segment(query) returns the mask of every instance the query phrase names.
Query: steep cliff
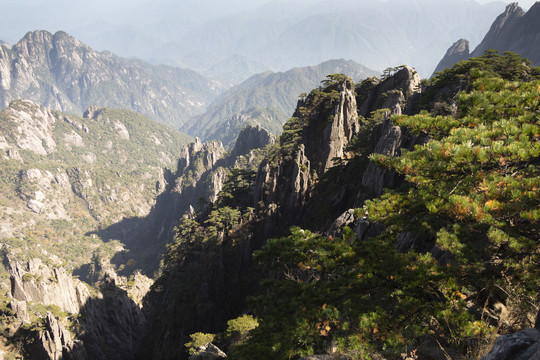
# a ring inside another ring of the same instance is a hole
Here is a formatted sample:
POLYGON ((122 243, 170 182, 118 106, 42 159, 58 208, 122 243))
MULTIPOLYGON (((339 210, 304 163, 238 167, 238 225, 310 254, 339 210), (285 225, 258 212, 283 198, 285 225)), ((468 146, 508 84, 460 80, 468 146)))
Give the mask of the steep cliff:
POLYGON ((65 312, 74 314, 79 313, 81 309, 89 298, 90 293, 87 287, 79 280, 75 279, 62 268, 52 268, 44 264, 38 259, 31 259, 26 264, 22 265, 18 262, 11 266, 10 272, 11 286, 11 296, 17 300, 58 306, 65 312))
POLYGON ((147 320, 136 300, 142 298, 149 289, 148 279, 139 274, 129 283, 123 278, 118 277, 113 271, 107 271, 98 283, 97 288, 93 288, 72 277, 63 267, 44 264, 40 259, 33 259, 23 264, 18 263, 12 264, 10 272, 11 288, 10 294, 13 319, 8 321, 10 328, 8 335, 11 342, 15 344, 30 358, 58 360, 63 359, 83 360, 88 359, 129 359, 133 358, 147 320))
POLYGON ((201 113, 206 105, 220 92, 220 86, 191 71, 162 66, 158 67, 142 62, 123 59, 109 52, 98 52, 85 45, 65 32, 50 33, 46 31, 30 32, 14 46, 0 45, 0 107, 5 107, 13 100, 20 98, 27 98, 52 109, 81 115, 88 106, 95 105, 131 109, 146 115, 154 119, 177 128, 182 127, 191 116, 201 113))

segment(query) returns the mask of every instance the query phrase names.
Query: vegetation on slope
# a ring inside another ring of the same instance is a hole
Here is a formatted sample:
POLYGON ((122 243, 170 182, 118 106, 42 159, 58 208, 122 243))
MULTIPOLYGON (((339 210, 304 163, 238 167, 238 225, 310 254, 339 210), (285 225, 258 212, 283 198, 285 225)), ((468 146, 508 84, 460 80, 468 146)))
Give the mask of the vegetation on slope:
MULTIPOLYGON (((431 99, 419 105, 436 110, 436 114, 425 111, 413 116, 393 116, 392 122, 426 138, 426 142, 394 158, 371 154, 370 159, 378 165, 401 174, 407 181, 398 189, 386 191, 381 198, 371 200, 355 212, 355 216, 385 225, 379 236, 361 240, 347 227, 339 237, 293 227, 289 236, 271 240, 254 256, 264 274, 259 295, 248 299, 248 308, 259 324, 227 351, 230 358, 295 359, 306 355, 336 351, 361 360, 377 353, 392 357, 421 348, 422 344, 431 342, 470 357, 477 357, 481 347, 499 334, 532 326, 539 304, 540 282, 537 275, 540 264, 539 228, 540 146, 540 77, 537 68, 531 68, 527 61, 511 53, 500 55, 491 52, 482 57, 463 62, 437 76, 422 95, 431 99)), ((298 119, 293 119, 287 125, 280 141, 285 156, 298 141, 302 129, 296 126, 298 119)), ((348 149, 356 154, 350 163, 365 163, 368 147, 357 142, 348 149)), ((239 213, 235 222, 244 223, 239 213)))
POLYGON ((2 249, 14 260, 26 260, 35 257, 66 264, 72 269, 90 261, 93 252, 102 253, 107 259, 124 246, 116 240, 106 243, 97 236, 90 233, 128 217, 147 215, 160 188, 155 184, 163 178, 163 168, 174 168, 182 146, 189 141, 189 137, 128 110, 94 109, 91 118, 81 118, 57 112, 51 112, 36 104, 26 100, 16 100, 0 113, 0 136, 4 141, 4 152, 9 155, 0 156, 0 214, 3 224, 1 231, 2 249), (48 141, 37 141, 33 146, 23 146, 31 134, 37 131, 48 141), (36 152, 42 142, 44 146, 44 152, 36 152), (50 124, 48 128, 38 128, 43 124, 50 124))

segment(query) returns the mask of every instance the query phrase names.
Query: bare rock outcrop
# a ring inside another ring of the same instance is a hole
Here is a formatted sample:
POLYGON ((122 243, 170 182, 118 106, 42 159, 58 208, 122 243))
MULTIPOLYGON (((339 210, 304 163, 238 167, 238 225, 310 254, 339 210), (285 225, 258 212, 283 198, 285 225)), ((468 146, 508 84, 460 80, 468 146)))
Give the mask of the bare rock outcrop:
MULTIPOLYGON (((504 12, 497 17, 491 26, 490 29, 482 41, 474 50, 470 56, 479 56, 483 54, 486 49, 493 49, 502 50, 507 46, 511 45, 511 40, 517 40, 516 36, 523 35, 525 34, 519 34, 513 33, 519 25, 525 13, 519 6, 520 5, 516 2, 508 4, 504 12)), ((533 30, 529 26, 528 31, 533 30)))
POLYGON ((38 155, 47 155, 56 151, 57 144, 53 136, 53 126, 57 120, 50 110, 29 100, 20 99, 12 102, 5 112, 5 116, 9 117, 10 121, 15 129, 13 137, 10 141, 12 142, 11 146, 6 145, 1 147, 5 150, 28 150, 38 155))
POLYGON ((199 348, 197 353, 189 357, 189 360, 209 360, 222 359, 227 357, 227 355, 220 349, 215 345, 211 343, 208 344, 199 348))
MULTIPOLYGON (((310 196, 312 187, 322 175, 335 165, 335 159, 342 159, 346 157, 345 150, 354 135, 358 131, 359 123, 353 86, 349 79, 334 85, 337 89, 336 102, 332 106, 314 110, 307 115, 299 143, 291 155, 278 159, 276 163, 270 163, 274 160, 264 160, 259 167, 255 180, 254 201, 255 207, 264 208, 268 215, 279 215, 291 223, 300 219, 305 211, 304 207, 310 196)), ((300 117, 304 116, 300 109, 307 104, 300 103, 295 116, 300 117)))
POLYGON ((80 340, 74 340, 71 335, 59 321, 49 311, 44 320, 45 329, 39 332, 33 358, 47 360, 84 360, 88 359, 86 352, 80 340))
POLYGON ((365 87, 360 89, 360 100, 358 106, 358 114, 367 118, 375 110, 387 108, 393 114, 407 113, 406 105, 409 99, 415 94, 420 92, 420 77, 414 69, 408 66, 399 66, 393 73, 389 74, 380 81, 375 78, 369 78, 361 84, 365 87))
POLYGON ((344 157, 345 148, 351 140, 354 135, 358 132, 359 124, 356 99, 352 82, 345 81, 337 87, 340 96, 338 104, 334 108, 329 120, 325 119, 324 114, 317 114, 314 118, 310 119, 308 125, 303 132, 303 142, 306 147, 306 152, 307 156, 313 164, 320 164, 314 166, 317 172, 321 174, 325 172, 334 165, 334 158, 340 159, 344 157), (322 128, 322 135, 316 131, 322 128))
POLYGON ((89 289, 80 281, 74 278, 61 267, 51 267, 43 263, 38 259, 33 259, 24 264, 16 263, 11 265, 11 269, 9 270, 11 282, 11 295, 14 299, 27 302, 30 301, 47 305, 58 305, 63 311, 75 314, 80 312, 81 309, 90 297, 89 289))
POLYGON ((492 24, 489 30, 479 45, 470 53, 469 52, 467 40, 460 40, 452 45, 438 65, 434 72, 445 70, 444 69, 453 65, 459 61, 474 57, 482 56, 486 50, 491 49, 497 50, 501 53, 507 51, 512 51, 530 60, 533 66, 540 66, 540 54, 536 45, 540 37, 540 22, 538 21, 540 14, 540 3, 536 1, 526 13, 520 8, 517 1, 508 5, 503 13, 498 16, 492 24), (467 42, 467 48, 464 47, 467 42))

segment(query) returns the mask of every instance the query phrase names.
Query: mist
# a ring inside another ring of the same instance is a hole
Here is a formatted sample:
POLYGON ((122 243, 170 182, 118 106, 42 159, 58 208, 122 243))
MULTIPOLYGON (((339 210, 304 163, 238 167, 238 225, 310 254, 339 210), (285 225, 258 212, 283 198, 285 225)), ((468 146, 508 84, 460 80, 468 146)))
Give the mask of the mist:
MULTIPOLYGON (((12 1, 0 0, 0 4, 6 16, 0 24, 0 39, 13 45, 29 31, 46 30, 51 32, 66 31, 98 51, 108 50, 120 56, 192 69, 204 73, 210 68, 232 56, 242 56, 256 68, 283 71, 296 66, 314 65, 333 58, 351 59, 376 70, 405 63, 415 67, 424 76, 428 76, 450 45, 460 38, 468 38, 472 48, 479 43, 495 18, 511 0, 494 2, 485 0, 419 0, 415 1, 397 0, 273 0, 228 0, 224 1, 208 0, 122 0, 114 1, 98 0, 90 2, 79 0, 24 0, 12 1), (423 18, 424 28, 420 26, 418 17, 423 18), (468 7, 467 11, 459 13, 464 6, 468 7)), ((535 1, 528 0, 520 3, 526 11, 535 1)))

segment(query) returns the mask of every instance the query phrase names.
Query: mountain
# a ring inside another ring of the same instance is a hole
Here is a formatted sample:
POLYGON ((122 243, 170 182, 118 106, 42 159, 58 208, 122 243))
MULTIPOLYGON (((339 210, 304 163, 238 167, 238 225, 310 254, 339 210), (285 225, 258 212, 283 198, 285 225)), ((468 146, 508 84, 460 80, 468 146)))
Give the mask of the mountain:
MULTIPOLYGON (((164 256, 163 270, 143 305, 153 314, 140 351, 140 358, 165 359, 204 358, 218 353, 234 359, 416 358, 421 359, 483 357, 498 334, 520 332, 505 338, 511 348, 523 346, 524 359, 533 360, 537 351, 540 320, 535 298, 540 288, 537 275, 540 259, 530 256, 538 252, 539 158, 537 114, 540 68, 531 68, 516 54, 505 54, 500 57, 485 56, 460 63, 425 84, 410 66, 398 66, 379 79, 369 78, 355 85, 344 74, 335 74, 299 102, 293 117, 285 124, 277 143, 268 148, 256 174, 231 172, 215 202, 179 220, 173 242, 164 256)), ((515 358, 515 351, 506 356, 498 340, 493 349, 505 359, 515 358)))
POLYGON ((184 143, 183 136, 134 112, 91 107, 82 118, 53 111, 28 100, 16 100, 0 113, 0 149, 2 231, 0 277, 0 350, 5 357, 37 359, 179 359, 211 357, 211 353, 233 359, 362 358, 442 358, 481 357, 497 335, 527 329, 502 341, 533 354, 539 319, 536 295, 540 292, 538 250, 539 158, 537 114, 540 68, 529 67, 517 54, 487 55, 461 63, 425 83, 414 69, 404 65, 385 70, 381 78, 370 77, 355 84, 349 76, 333 73, 301 99, 277 140, 259 126, 242 130, 231 153, 218 141, 184 143), (147 278, 160 264, 154 281, 147 278))
POLYGON ((481 56, 486 50, 491 49, 499 51, 501 53, 507 51, 514 52, 530 60, 533 66, 540 66, 540 49, 537 44, 540 37, 540 3, 536 2, 526 13, 519 7, 518 3, 513 3, 507 6, 504 12, 498 16, 479 45, 470 53, 468 47, 456 52, 455 44, 451 47, 435 69, 435 72, 441 71, 461 60, 481 56))
POLYGON ((2 262, 0 266, 0 312, 4 331, 0 336, 1 355, 25 358, 57 359, 68 352, 77 359, 102 358, 130 359, 133 355, 134 344, 145 323, 140 304, 152 281, 138 270, 143 266, 129 258, 117 265, 110 262, 129 248, 122 237, 99 237, 96 232, 126 218, 147 216, 166 187, 166 174, 176 167, 182 148, 192 138, 133 111, 90 107, 82 117, 51 110, 29 100, 13 100, 0 114, 0 255, 2 262), (115 272, 123 269, 127 277, 118 277, 115 272), (11 342, 5 343, 7 335, 11 342))
POLYGON ((267 72, 255 75, 242 83, 233 87, 218 97, 209 107, 206 113, 197 117, 189 131, 190 134, 196 134, 205 140, 221 140, 225 146, 231 145, 242 128, 248 125, 259 125, 274 133, 280 133, 283 125, 293 112, 296 106, 299 95, 319 85, 321 81, 325 79, 328 74, 339 73, 347 73, 356 81, 378 73, 352 61, 338 60, 330 60, 315 66, 295 68, 285 72, 267 72))
POLYGON ((89 106, 93 105, 132 109, 163 123, 179 128, 187 126, 186 122, 192 116, 203 112, 205 107, 222 89, 219 83, 211 81, 192 71, 163 66, 155 66, 144 62, 120 58, 109 52, 98 52, 80 42, 65 32, 58 32, 54 35, 45 31, 37 31, 29 33, 16 44, 10 47, 2 45, 0 49, 0 106, 6 107, 12 99, 27 98, 52 109, 80 115, 89 106))

